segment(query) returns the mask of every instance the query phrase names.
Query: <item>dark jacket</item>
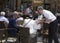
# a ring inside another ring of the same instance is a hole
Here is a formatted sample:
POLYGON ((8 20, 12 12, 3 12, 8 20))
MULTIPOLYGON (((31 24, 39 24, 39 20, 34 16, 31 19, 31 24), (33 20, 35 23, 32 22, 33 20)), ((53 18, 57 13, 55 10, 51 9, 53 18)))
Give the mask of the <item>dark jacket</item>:
POLYGON ((18 27, 16 23, 16 19, 12 17, 9 19, 9 23, 8 28, 16 28, 17 30, 18 27))
POLYGON ((9 36, 16 36, 17 30, 18 32, 18 27, 16 23, 16 20, 13 16, 9 18, 8 30, 9 36), (12 28, 14 29, 11 29, 12 28))

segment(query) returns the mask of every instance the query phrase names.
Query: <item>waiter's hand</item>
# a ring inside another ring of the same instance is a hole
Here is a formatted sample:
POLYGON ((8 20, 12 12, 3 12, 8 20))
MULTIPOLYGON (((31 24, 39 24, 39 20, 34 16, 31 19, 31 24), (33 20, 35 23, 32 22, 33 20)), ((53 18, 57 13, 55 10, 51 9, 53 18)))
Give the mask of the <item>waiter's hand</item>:
POLYGON ((46 21, 43 19, 41 20, 37 20, 40 22, 37 24, 42 24, 46 21))
POLYGON ((47 20, 44 22, 49 24, 51 21, 51 19, 47 20))

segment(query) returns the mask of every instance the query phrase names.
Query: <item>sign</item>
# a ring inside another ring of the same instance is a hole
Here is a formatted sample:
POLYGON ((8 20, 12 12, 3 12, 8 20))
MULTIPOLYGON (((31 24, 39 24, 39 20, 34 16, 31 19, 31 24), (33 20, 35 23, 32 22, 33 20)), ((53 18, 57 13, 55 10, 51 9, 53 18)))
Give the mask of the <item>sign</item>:
POLYGON ((38 0, 33 0, 33 5, 35 6, 42 5, 44 3, 42 1, 38 0))

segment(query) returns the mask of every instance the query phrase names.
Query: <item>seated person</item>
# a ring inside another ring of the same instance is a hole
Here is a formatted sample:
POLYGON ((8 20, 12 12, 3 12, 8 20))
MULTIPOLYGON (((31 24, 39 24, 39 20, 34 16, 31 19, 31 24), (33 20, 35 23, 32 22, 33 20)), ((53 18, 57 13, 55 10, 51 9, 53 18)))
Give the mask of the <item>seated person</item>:
POLYGON ((3 16, 5 16, 5 12, 1 12, 0 15, 0 21, 3 21, 7 24, 9 24, 9 20, 5 17, 3 16))
POLYGON ((13 16, 18 13, 12 13, 14 14, 10 14, 9 19, 8 29, 9 28, 8 30, 9 36, 16 36, 17 30, 18 32, 18 27, 16 23, 16 18, 13 16), (12 29, 11 30, 11 28, 12 28, 12 29))
POLYGON ((23 16, 22 18, 19 14, 19 18, 16 19, 16 22, 18 26, 22 26, 24 21, 23 16))

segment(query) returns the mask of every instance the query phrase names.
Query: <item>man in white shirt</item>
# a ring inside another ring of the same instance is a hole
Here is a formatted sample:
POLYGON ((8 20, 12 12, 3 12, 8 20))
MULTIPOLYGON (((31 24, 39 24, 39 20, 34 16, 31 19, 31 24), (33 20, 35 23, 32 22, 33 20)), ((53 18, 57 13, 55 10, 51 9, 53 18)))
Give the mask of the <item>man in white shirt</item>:
POLYGON ((59 43, 56 33, 57 31, 57 17, 50 11, 43 9, 42 5, 41 7, 40 5, 37 9, 39 14, 43 15, 43 19, 39 21, 41 22, 39 23, 44 23, 42 22, 47 23, 49 24, 49 28, 48 31, 49 29, 48 36, 48 43, 52 43, 52 41, 53 39, 55 43, 59 43))
POLYGON ((0 15, 0 21, 3 21, 8 24, 9 22, 7 18, 5 17, 3 16, 5 16, 5 12, 1 12, 0 15))

